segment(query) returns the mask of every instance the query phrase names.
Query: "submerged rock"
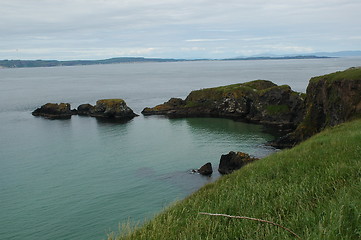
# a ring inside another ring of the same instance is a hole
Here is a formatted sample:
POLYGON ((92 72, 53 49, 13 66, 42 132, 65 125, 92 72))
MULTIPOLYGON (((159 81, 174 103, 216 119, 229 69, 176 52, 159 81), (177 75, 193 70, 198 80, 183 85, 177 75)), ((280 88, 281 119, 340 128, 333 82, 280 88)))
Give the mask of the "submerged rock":
POLYGON ((202 175, 206 175, 207 176, 212 174, 213 173, 212 164, 209 162, 205 164, 200 168, 195 172, 197 172, 202 175))
POLYGON ((187 96, 185 100, 174 98, 170 99, 169 101, 151 108, 145 108, 141 113, 145 115, 165 115, 171 117, 224 117, 264 124, 271 125, 283 128, 294 129, 302 121, 304 114, 304 96, 303 94, 292 91, 290 87, 286 85, 279 86, 267 80, 258 80, 240 84, 236 84, 220 87, 204 89, 193 91, 187 96))
POLYGON ((69 103, 59 103, 61 104, 53 103, 48 103, 38 108, 32 112, 33 117, 34 116, 40 116, 51 119, 66 119, 71 118, 72 115, 75 114, 74 111, 71 110, 70 105, 69 103))
POLYGON ((258 158, 251 157, 251 156, 246 153, 240 152, 234 152, 232 151, 227 154, 223 155, 222 154, 220 161, 218 171, 222 174, 229 174, 233 172, 235 170, 239 169, 245 165, 256 160, 258 160, 258 158))

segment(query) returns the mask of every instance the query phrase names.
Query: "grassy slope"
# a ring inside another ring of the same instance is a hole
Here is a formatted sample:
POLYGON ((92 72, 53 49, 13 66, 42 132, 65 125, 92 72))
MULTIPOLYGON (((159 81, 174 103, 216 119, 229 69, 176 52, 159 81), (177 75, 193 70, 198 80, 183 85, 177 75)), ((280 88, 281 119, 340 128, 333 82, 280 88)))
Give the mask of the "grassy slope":
MULTIPOLYGON (((268 239, 295 239, 292 235, 284 230, 269 224, 245 220, 220 217, 199 215, 198 212, 220 213, 253 217, 273 221, 291 229, 303 239, 361 239, 361 120, 357 120, 324 131, 292 149, 279 152, 247 166, 204 187, 184 200, 174 204, 145 225, 127 235, 126 239, 268 239)), ((109 240, 115 237, 109 236, 109 240)))

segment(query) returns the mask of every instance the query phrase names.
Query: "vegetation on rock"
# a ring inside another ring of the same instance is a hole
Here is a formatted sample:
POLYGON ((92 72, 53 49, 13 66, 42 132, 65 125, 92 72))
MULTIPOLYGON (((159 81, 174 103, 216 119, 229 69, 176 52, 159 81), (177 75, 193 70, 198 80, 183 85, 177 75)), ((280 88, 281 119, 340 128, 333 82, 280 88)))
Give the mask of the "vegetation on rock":
POLYGON ((48 103, 38 108, 32 112, 32 115, 35 116, 40 116, 51 119, 65 119, 70 118, 73 114, 73 113, 70 108, 70 104, 68 103, 59 103, 61 104, 53 103, 48 103))
POLYGON ((92 110, 91 110, 89 115, 95 117, 117 118, 132 118, 136 116, 138 116, 128 107, 123 99, 103 99, 97 101, 96 104, 92 110))
POLYGON ((279 86, 267 80, 257 80, 240 84, 235 84, 213 88, 204 89, 193 91, 187 96, 185 100, 179 99, 173 99, 152 108, 146 108, 141 112, 145 115, 152 115, 157 114, 166 115, 170 117, 224 117, 288 128, 294 129, 302 119, 304 111, 304 99, 302 95, 293 91, 288 85, 279 86))
POLYGON ((295 131, 276 141, 274 145, 280 147, 278 146, 290 147, 304 140, 326 128, 332 126, 357 118, 361 116, 361 68, 351 68, 344 71, 337 72, 317 77, 311 78, 307 88, 306 107, 306 111, 304 119, 300 124, 295 131))
POLYGON ((78 106, 77 110, 70 110, 70 103, 62 103, 58 104, 54 103, 48 103, 37 109, 31 113, 35 116, 42 116, 48 118, 56 119, 63 118, 69 118, 73 115, 82 115, 96 117, 106 118, 129 119, 133 118, 137 115, 128 107, 123 99, 101 99, 103 100, 98 100, 95 106, 88 104, 82 104, 78 106))

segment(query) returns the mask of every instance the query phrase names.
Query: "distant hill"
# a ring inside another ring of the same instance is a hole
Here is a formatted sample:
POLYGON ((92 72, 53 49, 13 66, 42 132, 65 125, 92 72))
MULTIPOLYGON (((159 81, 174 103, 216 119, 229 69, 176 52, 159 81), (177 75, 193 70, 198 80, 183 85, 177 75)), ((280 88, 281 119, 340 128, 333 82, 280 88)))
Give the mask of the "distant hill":
POLYGON ((17 68, 40 67, 68 66, 85 65, 110 64, 123 63, 130 63, 153 62, 169 62, 192 61, 209 61, 216 60, 220 61, 241 60, 261 60, 284 59, 303 59, 324 58, 328 58, 323 56, 322 57, 316 56, 312 56, 308 55, 306 56, 293 56, 271 57, 248 57, 242 58, 242 57, 223 59, 176 59, 168 58, 170 59, 160 58, 155 58, 133 57, 124 57, 114 58, 99 60, 73 60, 69 61, 47 60, 0 60, 0 67, 7 68, 17 68))
POLYGON ((312 55, 320 56, 335 57, 356 57, 361 56, 361 51, 340 51, 338 52, 321 52, 313 53, 312 55))
POLYGON ((327 58, 331 58, 327 56, 305 55, 298 55, 296 56, 262 56, 244 57, 238 57, 234 58, 222 59, 223 60, 228 60, 226 61, 233 60, 271 60, 296 59, 310 59, 327 58))
POLYGON ((155 58, 133 57, 120 57, 118 58, 114 58, 99 60, 73 60, 69 61, 47 60, 0 60, 0 66, 7 68, 13 68, 36 67, 44 67, 65 66, 86 65, 107 64, 122 63, 145 62, 168 62, 187 61, 183 59, 171 59, 155 58))
POLYGON ((309 59, 327 58, 338 57, 352 57, 361 56, 361 51, 343 51, 339 52, 319 52, 310 54, 294 55, 273 55, 269 54, 259 55, 247 57, 241 56, 233 58, 219 59, 185 59, 163 58, 155 58, 133 57, 120 57, 107 59, 97 60, 72 60, 68 61, 50 60, 0 60, 0 68, 16 68, 39 67, 69 66, 84 65, 111 64, 122 63, 130 63, 153 62, 169 62, 192 61, 211 61, 216 60, 221 61, 244 60, 266 60, 309 59))

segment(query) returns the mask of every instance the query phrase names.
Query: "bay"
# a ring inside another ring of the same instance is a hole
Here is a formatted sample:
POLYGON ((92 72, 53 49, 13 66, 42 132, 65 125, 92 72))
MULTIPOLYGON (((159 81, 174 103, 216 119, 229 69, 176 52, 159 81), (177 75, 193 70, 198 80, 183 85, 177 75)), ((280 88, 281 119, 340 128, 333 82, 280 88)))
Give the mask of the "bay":
POLYGON ((335 59, 248 61, 225 61, 124 64, 66 67, 14 69, 0 69, 0 239, 103 239, 108 231, 117 231, 119 223, 127 221, 142 221, 146 218, 150 218, 172 202, 183 198, 207 183, 213 181, 220 176, 215 172, 211 178, 189 173, 191 169, 199 167, 207 162, 211 162, 216 170, 221 155, 233 151, 243 151, 259 157, 272 153, 274 149, 265 147, 264 143, 275 138, 261 126, 222 119, 198 118, 170 119, 158 116, 140 116, 124 124, 98 120, 94 118, 74 116, 69 120, 49 120, 32 116, 31 111, 47 102, 69 102, 74 107, 83 103, 94 104, 96 100, 104 98, 123 98, 137 114, 145 107, 161 103, 172 97, 184 97, 193 90, 266 78, 278 84, 289 84, 294 90, 304 92, 310 77, 361 65, 360 58, 335 59))

